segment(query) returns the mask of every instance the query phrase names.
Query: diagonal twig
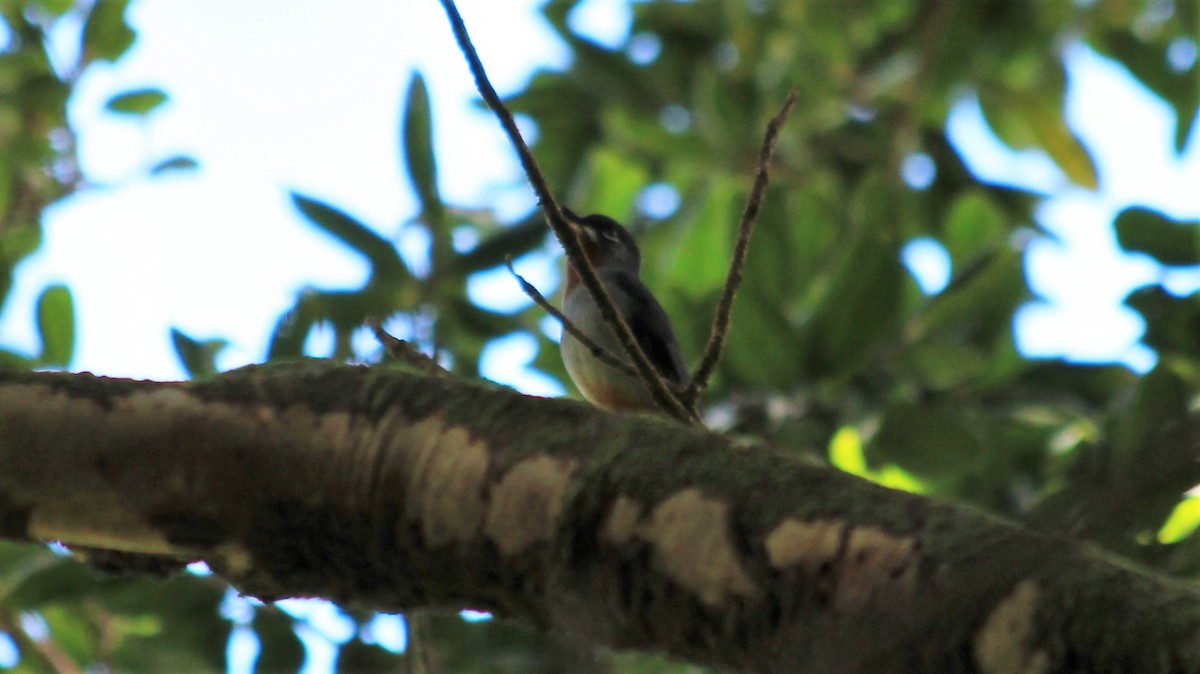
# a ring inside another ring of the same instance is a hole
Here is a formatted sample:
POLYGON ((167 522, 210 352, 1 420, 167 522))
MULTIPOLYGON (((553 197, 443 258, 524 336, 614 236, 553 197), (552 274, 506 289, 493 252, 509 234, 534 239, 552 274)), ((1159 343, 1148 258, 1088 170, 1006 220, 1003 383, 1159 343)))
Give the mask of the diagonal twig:
POLYGON ((637 377, 638 373, 633 367, 605 349, 593 340, 552 304, 530 283, 516 272, 513 266, 511 256, 506 256, 505 262, 509 271, 519 283, 526 295, 545 311, 559 321, 564 330, 589 349, 593 357, 600 361, 613 367, 630 376, 637 377))
POLYGON ((682 393, 682 401, 685 406, 692 407, 699 396, 707 387, 710 378, 720 358, 728 332, 733 303, 742 279, 749 244, 769 181, 769 167, 781 128, 798 101, 798 90, 794 86, 789 92, 780 110, 768 124, 760 150, 756 174, 739 225, 739 232, 723 292, 714 316, 709 338, 703 354, 686 390, 682 393))
POLYGON ((605 321, 612 329, 631 360, 640 378, 646 385, 655 403, 667 414, 683 421, 698 422, 699 418, 692 405, 684 405, 657 371, 644 352, 584 253, 577 232, 569 226, 530 150, 521 135, 513 118, 488 80, 484 67, 470 39, 463 21, 453 0, 441 0, 458 44, 466 59, 481 97, 493 111, 517 152, 523 168, 539 200, 543 213, 584 285, 599 308, 605 321))
POLYGON ((429 356, 420 351, 410 342, 396 338, 386 331, 378 319, 371 317, 365 321, 366 326, 371 329, 376 338, 388 353, 397 360, 429 373, 441 375, 449 374, 449 372, 429 356))

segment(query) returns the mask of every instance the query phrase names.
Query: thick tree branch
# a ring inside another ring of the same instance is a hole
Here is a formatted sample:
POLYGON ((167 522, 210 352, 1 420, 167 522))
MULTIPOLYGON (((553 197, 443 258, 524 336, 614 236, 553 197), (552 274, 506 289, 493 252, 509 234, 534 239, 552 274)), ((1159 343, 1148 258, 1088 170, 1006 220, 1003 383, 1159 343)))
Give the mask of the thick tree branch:
POLYGON ((1195 671, 1200 668, 1200 593, 1103 558, 1094 550, 1022 529, 975 512, 895 491, 770 451, 736 446, 721 436, 656 418, 608 413, 571 401, 538 399, 449 377, 313 363, 243 369, 200 383, 153 383, 60 374, 0 374, 0 536, 203 560, 242 590, 267 599, 305 595, 390 611, 432 606, 483 609, 539 627, 573 633, 616 647, 661 649, 683 658, 747 672, 844 672, 1195 671))

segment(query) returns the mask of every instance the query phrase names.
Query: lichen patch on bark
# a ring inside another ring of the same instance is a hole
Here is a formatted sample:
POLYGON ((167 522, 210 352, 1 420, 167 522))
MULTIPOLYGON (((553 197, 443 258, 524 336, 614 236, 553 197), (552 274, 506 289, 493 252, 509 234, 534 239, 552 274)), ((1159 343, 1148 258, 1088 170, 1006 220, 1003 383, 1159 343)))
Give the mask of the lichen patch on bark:
MULTIPOLYGON (((875 527, 860 526, 851 530, 837 570, 836 590, 833 599, 835 609, 841 611, 858 611, 866 608, 887 593, 909 595, 914 591, 919 563, 916 538, 909 536, 895 536, 875 527)), ((890 597, 886 603, 896 603, 890 597)))
POLYGON ((574 461, 547 456, 538 456, 520 461, 502 477, 492 490, 484 532, 497 546, 503 555, 508 556, 520 553, 537 543, 551 539, 560 522, 567 494, 576 466, 574 461))
POLYGON ((916 538, 892 535, 876 527, 864 526, 848 529, 845 521, 833 520, 803 521, 788 517, 766 536, 764 543, 769 565, 779 570, 798 568, 812 576, 824 573, 830 574, 833 606, 837 611, 856 612, 865 610, 889 593, 907 595, 914 592, 920 560, 916 538))
POLYGON ((636 535, 641 518, 642 505, 637 501, 629 497, 619 496, 609 510, 600 531, 600 538, 604 541, 619 546, 626 544, 636 535))
POLYGON ((732 597, 754 597, 759 591, 743 567, 731 537, 728 502, 704 497, 699 489, 688 488, 674 494, 655 507, 648 521, 639 527, 639 537, 653 546, 655 567, 680 585, 695 593, 702 602, 711 606, 719 606, 732 597))
POLYGON ((437 547, 454 542, 468 542, 476 536, 484 521, 485 503, 484 494, 489 461, 488 451, 483 442, 471 439, 469 432, 461 427, 446 426, 442 415, 434 415, 414 424, 397 435, 395 441, 400 449, 413 455, 410 463, 413 467, 406 486, 406 507, 409 514, 420 521, 427 545, 437 547))
POLYGON ((137 415, 146 414, 154 418, 161 418, 164 413, 177 409, 196 409, 204 405, 184 389, 165 388, 156 390, 131 394, 126 396, 116 397, 111 400, 112 412, 116 413, 137 415))
POLYGON ((980 670, 986 674, 1040 674, 1049 670, 1049 659, 1044 651, 1030 648, 1030 638, 1035 632, 1034 620, 1039 603, 1041 591, 1037 583, 1031 580, 1024 580, 1017 584, 1013 591, 995 606, 974 638, 974 654, 980 670))
POLYGON ((243 577, 249 574, 254 568, 254 556, 239 543, 228 542, 217 546, 214 551, 216 557, 222 561, 222 565, 228 574, 234 577, 243 577))
POLYGON ((822 567, 835 561, 840 549, 845 523, 839 520, 818 520, 806 522, 793 518, 788 518, 778 525, 766 538, 764 544, 770 565, 780 571, 797 565, 810 574, 817 574, 822 567))

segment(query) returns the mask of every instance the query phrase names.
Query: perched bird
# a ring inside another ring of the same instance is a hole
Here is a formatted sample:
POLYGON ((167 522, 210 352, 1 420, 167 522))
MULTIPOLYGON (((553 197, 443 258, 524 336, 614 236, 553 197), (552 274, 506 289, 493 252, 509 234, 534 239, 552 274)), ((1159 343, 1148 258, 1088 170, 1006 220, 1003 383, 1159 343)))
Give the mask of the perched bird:
MULTIPOLYGON (((564 208, 563 212, 569 224, 579 232, 583 250, 646 355, 662 377, 677 388, 687 384, 688 374, 676 337, 664 309, 640 279, 640 252, 631 234, 612 218, 597 214, 581 217, 564 208)), ((561 349, 567 372, 585 398, 599 407, 616 410, 658 410, 644 382, 603 362, 586 346, 564 331, 561 341, 561 349)), ((629 360, 617 337, 604 321, 601 312, 580 280, 577 270, 568 263, 563 313, 578 329, 609 353, 623 360, 629 360)))

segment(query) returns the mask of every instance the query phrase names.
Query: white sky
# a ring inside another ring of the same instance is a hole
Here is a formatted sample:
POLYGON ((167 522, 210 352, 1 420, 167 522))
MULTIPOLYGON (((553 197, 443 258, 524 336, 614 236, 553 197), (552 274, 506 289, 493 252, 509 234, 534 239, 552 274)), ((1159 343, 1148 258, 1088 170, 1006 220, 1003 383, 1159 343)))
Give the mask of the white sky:
MULTIPOLYGON (((167 331, 174 325, 195 338, 224 337, 233 342, 220 361, 223 368, 262 360, 273 323, 303 287, 357 287, 367 272, 360 260, 294 214, 286 193, 292 188, 344 209, 397 241, 416 207, 397 154, 400 99, 414 70, 423 72, 434 100, 437 155, 444 196, 459 205, 499 205, 512 216, 532 206, 533 199, 493 118, 471 106, 475 91, 437 1, 357 0, 351 13, 344 4, 313 0, 139 0, 130 9, 140 39, 125 60, 89 70, 72 103, 84 172, 103 188, 75 195, 45 214, 46 243, 19 271, 17 288, 0 320, 0 343, 36 352, 33 301, 46 283, 65 282, 75 294, 80 327, 73 370, 150 378, 182 377, 167 331), (112 95, 144 86, 162 87, 171 100, 143 122, 103 112, 112 95), (145 169, 181 151, 199 159, 200 170, 151 179, 145 169)), ((1082 48, 1072 48, 1068 116, 1101 163, 1102 187, 1097 194, 1070 187, 1053 166, 1035 153, 1011 153, 984 128, 978 111, 968 99, 957 106, 949 128, 978 174, 998 182, 1030 186, 1051 196, 1039 210, 1039 219, 1061 239, 1036 243, 1029 256, 1031 283, 1048 301, 1028 305, 1016 320, 1020 344, 1031 355, 1123 360, 1144 368, 1154 359, 1135 343, 1142 323, 1118 304, 1130 287, 1159 278, 1155 265, 1117 252, 1110 225, 1113 215, 1128 203, 1152 204, 1178 216, 1200 217, 1200 152, 1195 141, 1184 159, 1175 159, 1169 146, 1171 111, 1143 91, 1119 68, 1082 48)), ((533 11, 536 1, 463 0, 460 8, 500 93, 518 90, 538 64, 563 64, 568 54, 533 11)), ((574 25, 610 45, 623 42, 629 11, 619 0, 586 3, 572 18, 574 25)), ((521 295, 507 275, 497 272, 471 285, 476 295, 519 303, 521 295)), ((488 375, 508 382, 521 378, 521 353, 510 353, 489 368, 488 375)), ((547 292, 557 278, 550 263, 523 268, 547 292)), ((1176 273, 1169 286, 1180 292, 1198 284, 1176 273)), ((531 345, 514 345, 531 357, 531 345)), ((935 253, 928 272, 937 276, 935 253)))

